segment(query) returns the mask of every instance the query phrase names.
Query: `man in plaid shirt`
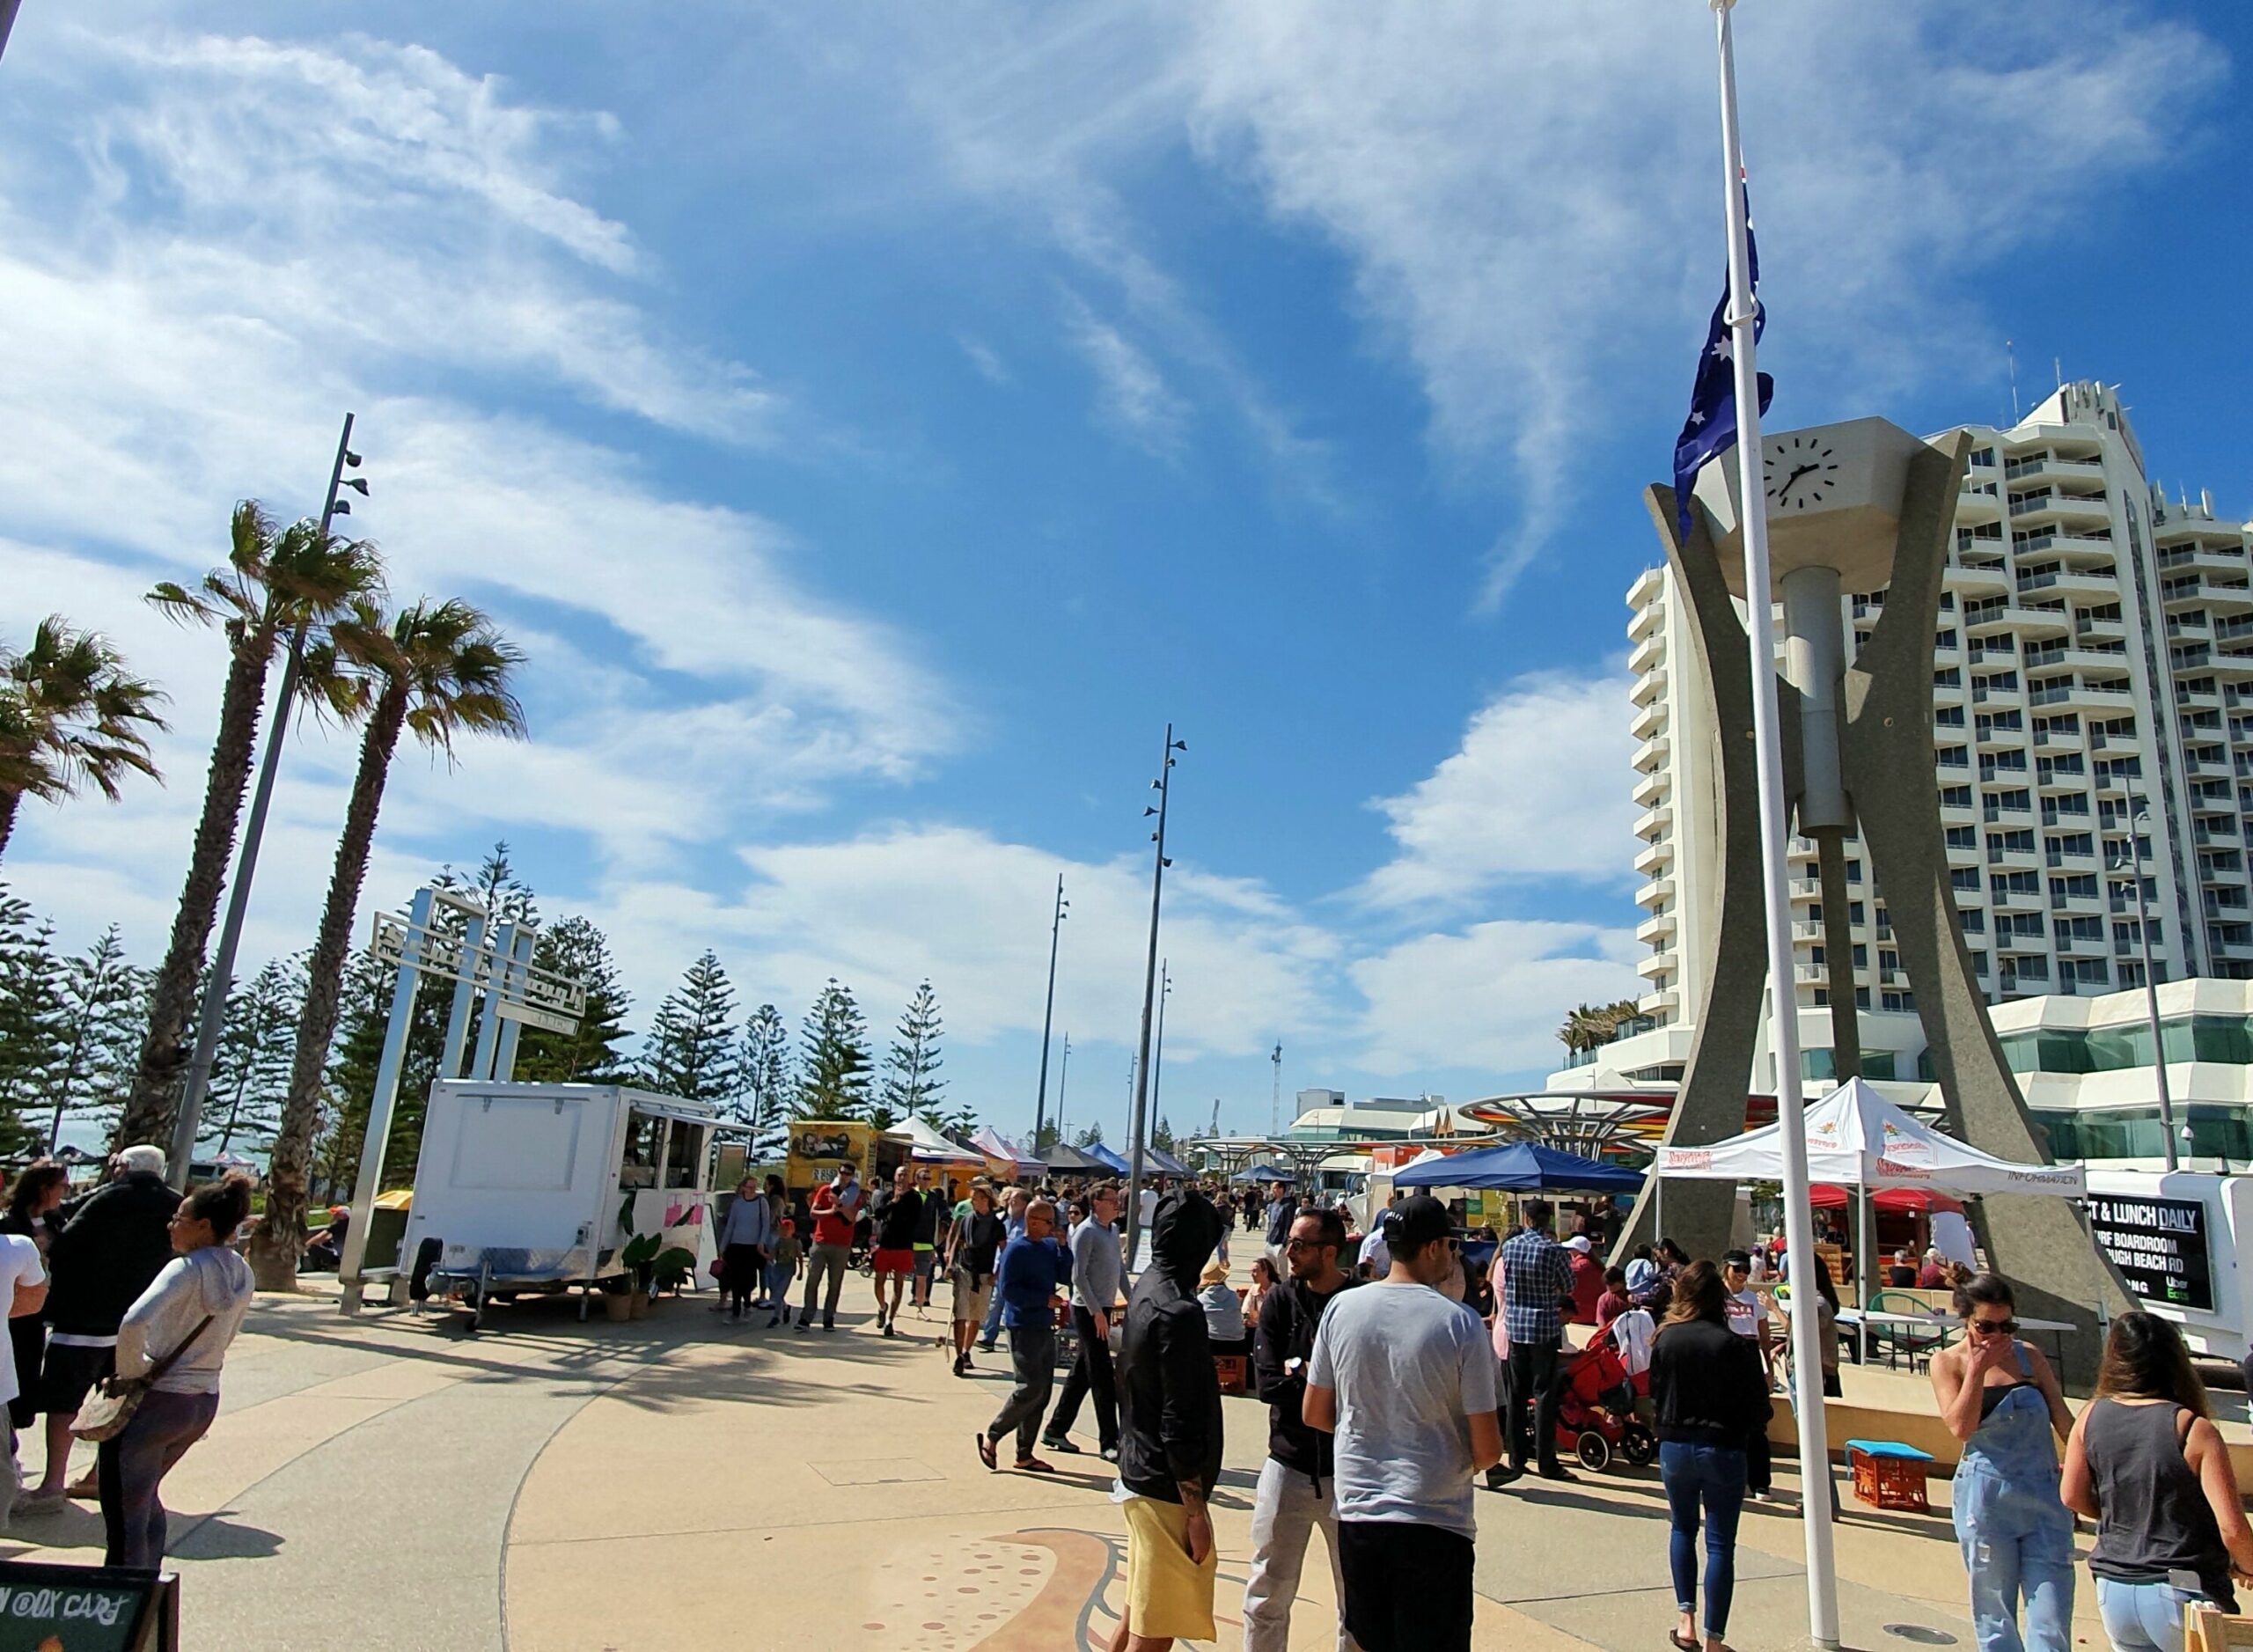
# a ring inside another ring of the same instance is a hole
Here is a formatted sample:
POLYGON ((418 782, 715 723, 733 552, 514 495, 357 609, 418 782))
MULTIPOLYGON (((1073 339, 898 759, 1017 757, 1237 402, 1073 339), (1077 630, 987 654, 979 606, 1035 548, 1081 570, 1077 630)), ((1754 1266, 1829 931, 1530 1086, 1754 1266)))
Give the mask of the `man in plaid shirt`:
POLYGON ((1504 1376, 1503 1409, 1509 1461, 1488 1471, 1487 1486, 1495 1490, 1523 1474, 1530 1450, 1541 1478, 1558 1481, 1575 1479, 1558 1462, 1556 1435, 1563 1303, 1570 1296, 1572 1281, 1568 1253, 1548 1233, 1554 1208, 1547 1200, 1530 1200, 1522 1206, 1523 1228, 1501 1247, 1501 1274, 1508 1353, 1504 1376))

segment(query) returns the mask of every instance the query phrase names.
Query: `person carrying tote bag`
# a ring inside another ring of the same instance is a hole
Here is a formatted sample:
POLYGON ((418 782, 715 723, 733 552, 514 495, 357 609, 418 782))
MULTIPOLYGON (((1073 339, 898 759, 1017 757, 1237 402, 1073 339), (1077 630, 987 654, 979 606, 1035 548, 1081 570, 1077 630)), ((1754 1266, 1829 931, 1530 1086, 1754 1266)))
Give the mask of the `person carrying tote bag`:
POLYGON ((75 1432, 99 1442, 97 1472, 108 1566, 155 1568, 164 1557, 167 1520, 158 1493, 165 1474, 208 1429, 217 1410, 221 1364, 246 1314, 254 1289, 250 1267, 228 1245, 249 1209, 250 1182, 239 1175, 196 1189, 181 1200, 168 1229, 175 1256, 128 1311, 120 1327, 114 1378, 84 1406, 75 1432))

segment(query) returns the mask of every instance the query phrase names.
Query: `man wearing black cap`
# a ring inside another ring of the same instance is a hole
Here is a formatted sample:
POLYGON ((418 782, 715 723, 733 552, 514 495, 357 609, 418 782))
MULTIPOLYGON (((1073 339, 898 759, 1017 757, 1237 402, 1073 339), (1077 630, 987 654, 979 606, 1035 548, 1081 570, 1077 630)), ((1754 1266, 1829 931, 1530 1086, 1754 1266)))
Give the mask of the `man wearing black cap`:
POLYGON ((1486 1328, 1474 1312, 1441 1290, 1459 1267, 1452 1220, 1439 1201, 1420 1193, 1385 1215, 1391 1269, 1386 1278, 1336 1297, 1322 1314, 1310 1362, 1302 1414, 1310 1428, 1335 1433, 1336 1505, 1346 1626, 1366 1652, 1468 1652, 1472 1622, 1473 1474, 1500 1460, 1501 1443, 1495 1391, 1495 1362, 1486 1328))

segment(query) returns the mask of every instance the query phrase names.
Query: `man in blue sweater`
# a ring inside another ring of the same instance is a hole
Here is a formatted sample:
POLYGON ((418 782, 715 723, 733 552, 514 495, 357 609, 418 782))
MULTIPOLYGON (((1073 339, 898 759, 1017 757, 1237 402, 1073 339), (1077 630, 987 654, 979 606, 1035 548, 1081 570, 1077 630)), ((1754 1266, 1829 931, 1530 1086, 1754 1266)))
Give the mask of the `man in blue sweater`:
POLYGON ((998 1467, 997 1443, 1014 1428, 1017 1438, 1014 1467, 1022 1472, 1053 1473, 1053 1465, 1032 1455, 1036 1436, 1053 1385, 1056 1309, 1062 1305, 1060 1289, 1070 1278, 1069 1255, 1053 1236, 1057 1211, 1051 1200, 1033 1200, 1025 1209, 1024 1236, 1010 1240, 1002 1252, 996 1275, 995 1294, 1009 1338, 1016 1386, 996 1419, 976 1437, 979 1457, 990 1471, 998 1467))

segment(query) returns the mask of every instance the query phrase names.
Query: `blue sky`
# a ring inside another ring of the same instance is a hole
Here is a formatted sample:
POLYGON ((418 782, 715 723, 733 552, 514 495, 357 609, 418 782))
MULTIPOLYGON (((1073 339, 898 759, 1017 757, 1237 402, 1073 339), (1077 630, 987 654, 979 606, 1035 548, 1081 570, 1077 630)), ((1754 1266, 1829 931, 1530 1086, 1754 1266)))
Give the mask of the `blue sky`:
MULTIPOLYGON (((220 674, 214 640, 166 629, 137 593, 213 561, 234 497, 312 510, 341 409, 355 408, 375 494, 356 525, 385 546, 398 587, 482 602, 527 649, 531 743, 396 770, 369 898, 395 907, 429 869, 506 835, 550 914, 586 910, 610 929, 643 1013, 703 946, 792 1021, 832 973, 885 1025, 927 973, 947 1010, 956 1089, 1004 1128, 1029 1124, 1053 877, 1071 884, 1057 1023, 1074 1037, 1069 1112, 1119 1135, 1140 996, 1149 852, 1140 813, 1167 718, 1183 732, 1164 947, 1175 964, 1163 1110, 1261 1126, 1276 1040, 1286 1087, 1479 1095, 1547 1071, 1570 1003, 1634 992, 1621 591, 1653 553, 1636 489, 1662 472, 1722 260, 1709 13, 1701 4, 753 7, 437 6, 26 4, 0 73, 0 630, 55 610, 108 630, 175 696, 168 789, 26 816, 5 871, 77 948, 112 919, 153 959, 183 868, 220 674)), ((2007 336, 2029 405, 2062 370, 2124 384, 2159 473, 2252 510, 2242 413, 2247 26, 2231 9, 2077 0, 2003 11, 1743 0, 1740 70, 1782 423, 1879 412, 1920 430, 2007 413, 2007 336)), ((310 938, 351 753, 313 734, 292 747, 253 916, 251 958, 310 938)))

